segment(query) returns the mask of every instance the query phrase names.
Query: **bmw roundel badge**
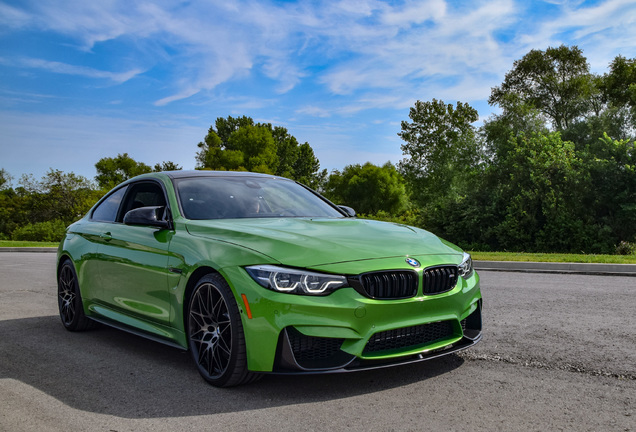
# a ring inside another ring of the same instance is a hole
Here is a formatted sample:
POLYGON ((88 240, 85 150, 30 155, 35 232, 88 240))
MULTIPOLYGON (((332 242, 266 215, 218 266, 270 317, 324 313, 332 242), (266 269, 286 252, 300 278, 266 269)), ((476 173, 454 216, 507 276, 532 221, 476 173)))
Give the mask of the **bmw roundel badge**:
POLYGON ((419 261, 415 260, 417 259, 410 258, 406 258, 406 260, 405 261, 410 265, 414 267, 419 267, 420 265, 419 261))

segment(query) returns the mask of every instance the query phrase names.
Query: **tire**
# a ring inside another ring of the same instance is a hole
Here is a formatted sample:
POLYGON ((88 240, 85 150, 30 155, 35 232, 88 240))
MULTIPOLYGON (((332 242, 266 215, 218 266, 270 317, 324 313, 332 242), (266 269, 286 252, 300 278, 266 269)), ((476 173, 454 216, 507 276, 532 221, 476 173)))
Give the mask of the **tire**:
POLYGON ((94 326, 94 322, 85 316, 77 275, 74 267, 70 260, 65 260, 59 271, 58 278, 58 305, 60 316, 62 323, 67 330, 75 332, 89 329, 94 326))
POLYGON ((218 387, 229 387, 248 383, 258 378, 259 374, 248 371, 244 334, 239 310, 232 292, 225 280, 218 274, 209 274, 202 277, 195 286, 190 297, 186 316, 189 348, 193 359, 202 377, 209 383, 218 387))

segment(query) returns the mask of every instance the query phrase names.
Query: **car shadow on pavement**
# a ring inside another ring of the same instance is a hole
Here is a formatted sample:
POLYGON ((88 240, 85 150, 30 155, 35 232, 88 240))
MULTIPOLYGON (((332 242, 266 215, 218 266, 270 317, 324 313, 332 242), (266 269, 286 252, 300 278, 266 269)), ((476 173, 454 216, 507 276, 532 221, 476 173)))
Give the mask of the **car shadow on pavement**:
POLYGON ((373 393, 402 386, 420 383, 425 386, 427 380, 452 371, 462 365, 463 359, 454 355, 410 365, 346 374, 292 376, 266 375, 260 381, 240 387, 221 389, 208 385, 199 375, 188 353, 117 330, 102 326, 97 329, 81 333, 71 333, 64 329, 57 316, 40 317, 0 321, 0 378, 15 379, 51 396, 74 409, 129 418, 176 417, 234 412, 338 399, 373 393))

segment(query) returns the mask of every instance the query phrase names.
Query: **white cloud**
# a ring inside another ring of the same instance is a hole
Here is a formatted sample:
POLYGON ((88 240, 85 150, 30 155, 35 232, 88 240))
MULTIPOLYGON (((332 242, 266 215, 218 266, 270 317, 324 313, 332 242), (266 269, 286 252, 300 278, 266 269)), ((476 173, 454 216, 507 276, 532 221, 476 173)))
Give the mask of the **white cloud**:
POLYGON ((32 58, 20 58, 14 64, 20 67, 42 69, 50 72, 62 74, 81 76, 92 78, 108 79, 116 83, 122 83, 127 81, 144 72, 143 70, 135 69, 119 73, 107 71, 98 70, 88 67, 71 65, 59 62, 32 58))
POLYGON ((382 17, 382 22, 389 25, 397 25, 401 27, 409 26, 412 24, 420 24, 428 20, 438 21, 444 17, 447 9, 445 0, 433 0, 428 2, 416 1, 410 1, 401 9, 396 8, 388 10, 382 17))
POLYGON ((333 114, 329 110, 315 106, 304 106, 294 111, 298 114, 303 114, 311 116, 316 117, 326 118, 331 116, 333 114))
POLYGON ((21 9, 8 5, 4 3, 0 3, 0 26, 5 29, 14 28, 19 28, 25 25, 27 25, 30 20, 30 17, 28 13, 21 9))
POLYGON ((579 2, 565 2, 560 9, 560 14, 549 18, 538 23, 535 33, 530 33, 519 36, 519 41, 523 43, 520 48, 524 54, 531 49, 544 49, 550 46, 557 46, 561 44, 572 45, 578 45, 589 59, 594 70, 607 71, 606 66, 616 55, 621 54, 631 57, 635 55, 634 44, 636 37, 636 3, 632 0, 609 0, 591 6, 579 5, 579 2))
MULTIPOLYGON (((163 107, 198 94, 213 99, 219 86, 244 83, 254 84, 251 78, 264 76, 275 82, 264 99, 306 88, 336 96, 316 102, 304 100, 290 111, 322 118, 334 114, 351 115, 370 108, 402 109, 416 99, 445 98, 466 101, 487 99, 493 85, 499 84, 512 63, 533 48, 542 49, 565 42, 580 45, 595 68, 603 70, 615 55, 622 53, 628 57, 636 55, 633 42, 636 38, 636 5, 633 0, 607 0, 589 6, 579 1, 549 1, 556 12, 553 16, 538 16, 533 9, 536 3, 517 0, 486 0, 460 3, 446 0, 409 0, 393 2, 370 0, 314 2, 232 1, 219 0, 177 3, 165 0, 138 3, 121 0, 90 2, 83 0, 25 0, 23 7, 12 7, 0 3, 0 13, 15 18, 16 26, 28 26, 66 35, 82 49, 95 51, 109 42, 121 44, 131 50, 127 60, 117 59, 108 67, 73 65, 64 62, 39 59, 22 59, 23 65, 61 73, 124 82, 144 71, 167 70, 154 105, 163 107), (120 70, 124 72, 111 72, 102 69, 120 70)), ((246 104, 253 107, 275 104, 272 100, 259 101, 254 96, 246 104)), ((247 91, 234 96, 247 97, 250 86, 247 91)))

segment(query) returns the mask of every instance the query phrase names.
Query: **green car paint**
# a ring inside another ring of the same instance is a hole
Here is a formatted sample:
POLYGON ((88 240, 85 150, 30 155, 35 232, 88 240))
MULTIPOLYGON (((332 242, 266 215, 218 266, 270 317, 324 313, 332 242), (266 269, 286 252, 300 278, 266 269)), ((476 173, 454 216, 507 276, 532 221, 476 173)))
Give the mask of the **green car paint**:
MULTIPOLYGON (((458 276, 452 289, 432 295, 425 295, 421 289, 425 272, 438 266, 456 268, 467 258, 459 248, 423 230, 403 225, 352 218, 318 195, 314 196, 333 213, 339 212, 337 217, 299 217, 279 216, 189 220, 183 210, 185 197, 178 194, 178 179, 228 178, 235 182, 245 178, 250 188, 260 190, 251 183, 268 181, 291 182, 285 179, 247 173, 172 172, 146 174, 123 183, 131 190, 142 190, 144 185, 160 186, 166 202, 158 210, 169 209, 167 226, 122 223, 125 198, 114 221, 92 220, 91 215, 109 196, 101 200, 84 218, 70 226, 58 250, 58 268, 70 261, 75 269, 82 313, 89 320, 95 320, 185 349, 190 347, 188 334, 189 302, 199 280, 207 274, 219 274, 230 288, 240 319, 247 371, 242 378, 217 378, 201 373, 211 383, 217 385, 237 385, 259 372, 308 373, 351 370, 417 361, 471 346, 481 338, 481 298, 479 276, 474 271, 465 277, 458 276), (324 295, 303 295, 277 291, 261 286, 245 268, 258 265, 271 265, 356 278, 360 275, 404 271, 414 273, 417 279, 417 294, 405 298, 372 298, 349 285, 324 295), (298 369, 290 368, 289 354, 292 337, 306 344, 338 345, 328 363, 320 364, 320 357, 306 361, 304 366, 292 359, 298 369), (444 337, 401 346, 402 332, 410 338, 422 328, 446 322, 444 337), (370 352, 364 351, 375 334, 380 348, 370 352), (467 320, 472 323, 471 335, 465 328, 467 320), (413 258, 420 264, 415 267, 406 261, 413 258), (385 333, 395 340, 385 343, 385 333)), ((237 359, 226 361, 232 368, 237 359)))

